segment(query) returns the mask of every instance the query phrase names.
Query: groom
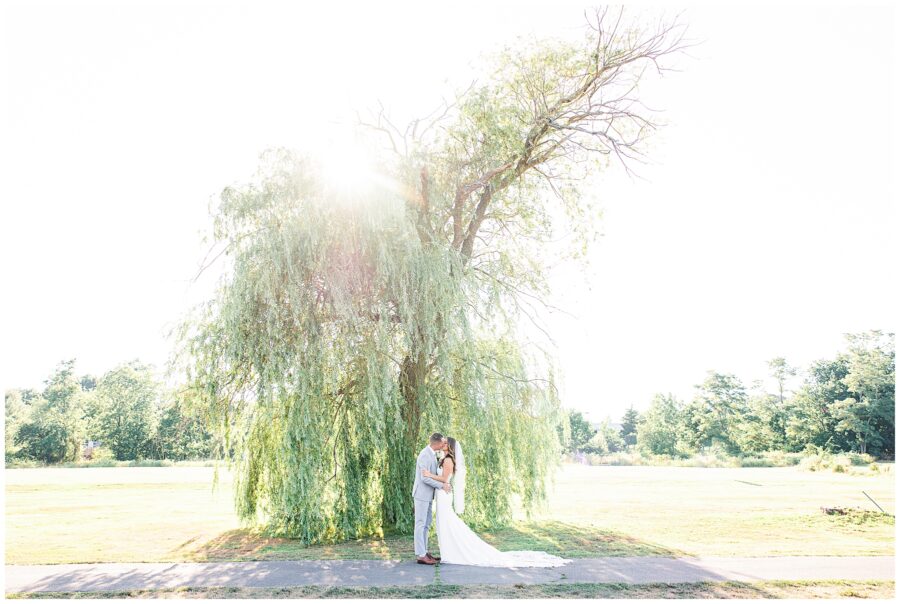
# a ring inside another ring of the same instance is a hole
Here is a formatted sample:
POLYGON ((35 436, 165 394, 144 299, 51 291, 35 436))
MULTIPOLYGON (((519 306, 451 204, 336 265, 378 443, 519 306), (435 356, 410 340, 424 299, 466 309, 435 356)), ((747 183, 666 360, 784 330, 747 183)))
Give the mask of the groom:
POLYGON ((415 521, 414 545, 417 564, 435 565, 440 559, 433 556, 427 551, 427 541, 432 519, 432 503, 436 489, 443 489, 449 493, 451 488, 449 483, 442 483, 433 479, 422 476, 422 470, 426 469, 433 474, 438 474, 438 468, 436 456, 437 452, 446 448, 446 440, 439 432, 431 435, 429 444, 418 455, 412 494, 414 501, 415 521))

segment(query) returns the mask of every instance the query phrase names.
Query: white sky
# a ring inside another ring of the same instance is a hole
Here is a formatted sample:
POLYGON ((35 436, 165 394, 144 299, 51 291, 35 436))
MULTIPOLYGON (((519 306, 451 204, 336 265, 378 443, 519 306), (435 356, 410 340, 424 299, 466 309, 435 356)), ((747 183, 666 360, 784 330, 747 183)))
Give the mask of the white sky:
MULTIPOLYGON (((188 287, 205 250, 198 234, 208 226, 208 204, 224 186, 251 176, 259 151, 274 146, 304 147, 321 144, 351 109, 367 110, 380 98, 399 120, 431 112, 449 86, 468 84, 478 54, 498 48, 521 34, 578 35, 583 7, 574 3, 378 3, 324 6, 320 3, 119 2, 6 2, 2 22, 3 53, 2 336, 0 386, 37 388, 60 360, 77 356, 79 372, 101 373, 134 357, 162 366, 170 350, 163 330, 209 291, 210 280, 188 287)), ((614 167, 595 190, 606 210, 589 285, 574 268, 554 275, 560 305, 578 317, 555 316, 550 323, 565 376, 564 402, 598 420, 609 414, 616 420, 630 403, 644 409, 653 393, 670 391, 687 398, 709 369, 735 373, 747 381, 765 377, 767 360, 779 355, 800 366, 835 353, 843 344, 841 333, 875 328, 896 330, 895 266, 896 128, 897 16, 888 3, 865 6, 780 4, 691 7, 682 16, 691 37, 703 41, 673 74, 645 89, 650 106, 663 108, 669 125, 653 140, 652 164, 639 169, 644 181, 631 181, 614 167)))

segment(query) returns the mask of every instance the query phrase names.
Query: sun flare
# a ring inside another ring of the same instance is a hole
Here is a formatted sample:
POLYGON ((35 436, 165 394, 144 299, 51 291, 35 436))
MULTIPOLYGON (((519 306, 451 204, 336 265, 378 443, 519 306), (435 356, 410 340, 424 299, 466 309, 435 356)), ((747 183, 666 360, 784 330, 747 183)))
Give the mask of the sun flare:
POLYGON ((386 178, 380 174, 373 153, 362 144, 350 138, 331 143, 323 152, 321 156, 323 177, 328 188, 340 198, 353 203, 362 203, 372 199, 379 189, 389 184, 386 178))

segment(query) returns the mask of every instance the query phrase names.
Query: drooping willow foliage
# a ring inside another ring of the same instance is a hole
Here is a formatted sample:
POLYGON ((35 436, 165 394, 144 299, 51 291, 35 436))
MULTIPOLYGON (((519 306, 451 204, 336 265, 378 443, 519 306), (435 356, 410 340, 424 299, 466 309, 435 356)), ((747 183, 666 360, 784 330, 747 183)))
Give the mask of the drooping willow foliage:
MULTIPOLYGON (((578 227, 589 213, 562 172, 583 156, 632 153, 648 122, 633 112, 628 96, 602 100, 603 94, 628 88, 620 79, 639 72, 639 64, 673 51, 669 28, 642 39, 631 31, 619 40, 600 12, 586 48, 547 46, 526 60, 508 54, 506 67, 460 101, 447 126, 405 141, 391 162, 384 162, 383 181, 361 193, 327 180, 317 160, 284 150, 268 151, 253 182, 225 189, 214 217, 214 235, 230 264, 216 296, 181 326, 179 339, 190 390, 221 433, 225 455, 234 466, 236 507, 244 521, 265 524, 271 532, 319 542, 411 529, 414 458, 434 430, 462 441, 468 464, 465 520, 475 525, 497 525, 511 519, 513 496, 520 496, 527 510, 542 500, 547 473, 558 459, 558 402, 552 363, 522 343, 517 326, 525 301, 547 293, 540 250, 553 234, 546 193, 555 193, 578 227)), ((394 136, 380 118, 373 131, 394 136)))
POLYGON ((467 482, 467 515, 473 522, 490 523, 510 517, 510 493, 518 493, 528 503, 541 496, 546 470, 557 454, 555 428, 557 401, 552 383, 534 379, 516 342, 472 327, 465 306, 474 286, 447 246, 421 244, 403 198, 371 192, 365 204, 348 203, 318 180, 316 163, 282 151, 267 156, 265 170, 256 184, 226 190, 216 221, 216 236, 228 243, 234 271, 191 339, 192 381, 203 384, 234 460, 238 511, 247 520, 265 519, 273 531, 315 541, 377 533, 383 526, 410 528, 413 463, 429 432, 438 430, 461 439, 471 462, 467 482))

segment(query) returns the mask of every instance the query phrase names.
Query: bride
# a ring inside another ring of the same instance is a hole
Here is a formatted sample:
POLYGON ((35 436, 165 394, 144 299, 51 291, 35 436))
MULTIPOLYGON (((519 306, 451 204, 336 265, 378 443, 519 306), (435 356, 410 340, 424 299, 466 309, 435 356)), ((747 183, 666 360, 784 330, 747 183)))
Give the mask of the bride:
POLYGON ((436 511, 436 527, 442 563, 482 566, 514 568, 519 567, 553 567, 565 564, 570 561, 544 552, 526 551, 515 551, 501 552, 481 539, 458 516, 456 512, 462 513, 464 508, 465 475, 466 471, 462 449, 458 441, 451 437, 446 437, 445 456, 441 462, 439 475, 423 470, 423 476, 445 483, 455 475, 452 494, 440 489, 435 489, 436 511))

